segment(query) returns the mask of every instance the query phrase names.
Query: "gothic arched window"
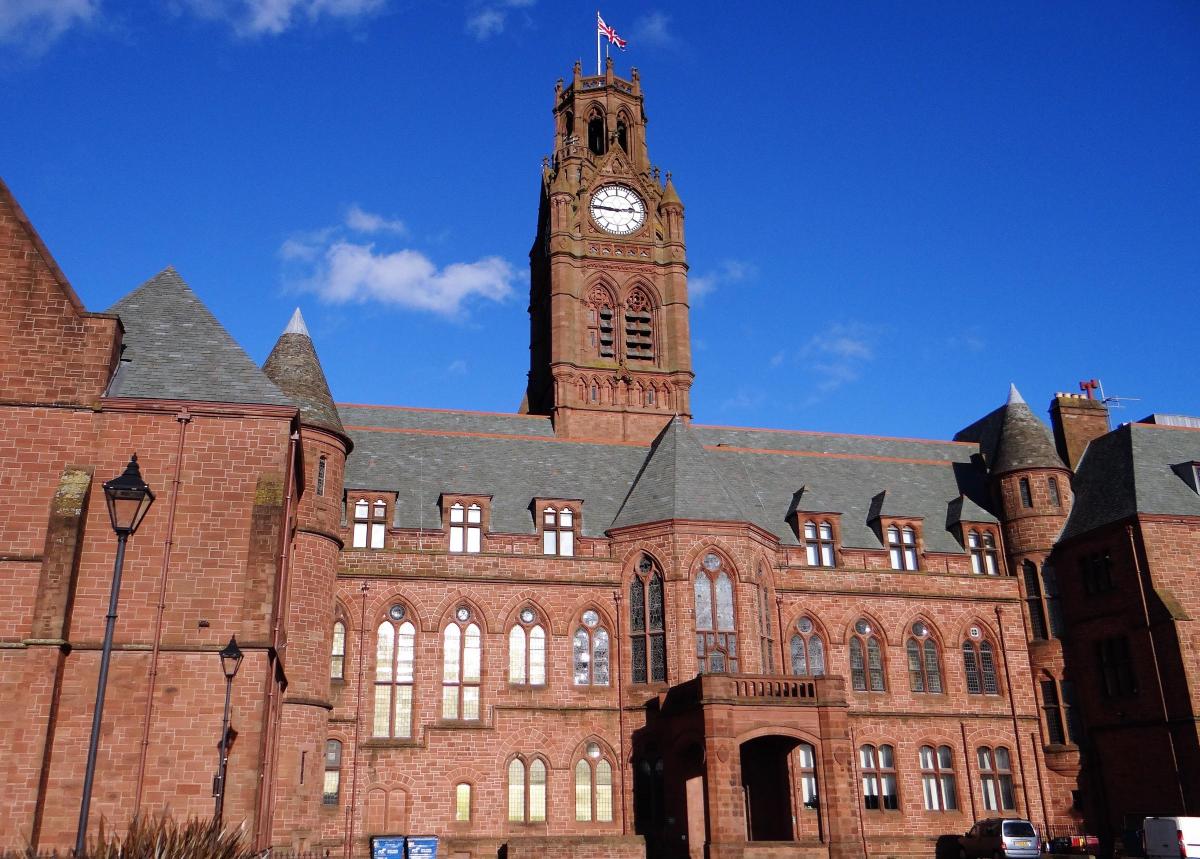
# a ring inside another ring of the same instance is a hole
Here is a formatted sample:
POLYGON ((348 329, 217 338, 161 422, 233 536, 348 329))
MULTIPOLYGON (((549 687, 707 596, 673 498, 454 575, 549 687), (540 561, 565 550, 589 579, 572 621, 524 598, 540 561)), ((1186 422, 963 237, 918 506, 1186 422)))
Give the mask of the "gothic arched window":
POLYGON ((407 611, 404 605, 396 604, 389 609, 387 618, 378 626, 377 633, 373 735, 377 737, 407 738, 411 736, 415 642, 415 626, 407 617, 407 611))
POLYGON ((591 742, 586 745, 585 756, 575 764, 574 776, 576 807, 575 818, 577 822, 611 822, 613 818, 613 783, 612 764, 606 758, 599 744, 595 742, 591 742))
POLYGON ((575 685, 587 685, 608 686, 610 681, 610 644, 609 633, 601 623, 600 615, 593 608, 582 612, 580 625, 575 631, 572 641, 572 666, 575 685))
POLYGON ((545 660, 546 637, 544 628, 538 621, 537 612, 529 605, 519 612, 519 622, 513 625, 509 633, 509 683, 538 686, 546 683, 545 660))
POLYGON ((911 692, 943 693, 943 687, 936 641, 932 639, 928 626, 922 621, 912 623, 911 634, 906 643, 906 652, 911 692))
POLYGON ((456 610, 454 618, 443 630, 443 680, 442 719, 478 720, 480 716, 480 677, 482 638, 480 627, 472 620, 472 610, 466 606, 461 606, 456 610))
POLYGON ((653 306, 647 293, 640 287, 635 287, 629 294, 625 302, 625 354, 628 359, 643 361, 654 361, 653 306))
POLYGON ((963 642, 962 647, 968 694, 999 694, 993 644, 985 639, 979 627, 972 627, 968 639, 963 642))
POLYGON ((885 691, 885 679, 880 641, 874 633, 871 623, 864 618, 855 622, 853 634, 849 642, 849 652, 853 689, 860 691, 871 691, 880 692, 885 691))
POLYGON ((697 654, 700 671, 704 673, 738 673, 738 657, 733 582, 720 557, 711 551, 705 555, 694 573, 693 581, 697 654))
POLYGON ((614 302, 609 292, 601 286, 595 286, 590 290, 585 306, 589 354, 610 358, 614 356, 615 331, 614 310, 614 302))
POLYGON ((792 675, 817 677, 825 675, 825 650, 823 641, 811 618, 805 616, 797 620, 789 643, 791 667, 792 675))
POLYGON ((598 108, 593 108, 588 120, 588 148, 594 155, 603 155, 606 150, 606 134, 604 117, 598 108))
POLYGON ((508 792, 508 818, 509 822, 526 823, 544 822, 546 818, 546 765, 540 758, 533 758, 528 764, 520 757, 515 757, 509 762, 507 770, 508 792))
POLYGON ((616 128, 616 135, 617 143, 626 154, 629 154, 628 126, 625 117, 622 115, 618 117, 616 128))
POLYGON ((331 647, 330 679, 340 681, 344 679, 346 644, 346 624, 340 619, 334 623, 331 647))
POLYGON ((774 660, 775 646, 770 607, 770 598, 768 588, 768 577, 764 570, 760 567, 756 589, 757 595, 757 611, 759 630, 761 657, 761 668, 764 673, 772 673, 774 669, 774 660))
POLYGON ((631 676, 634 683, 663 682, 667 680, 665 645, 665 618, 662 574, 651 557, 644 554, 639 560, 630 585, 631 676))

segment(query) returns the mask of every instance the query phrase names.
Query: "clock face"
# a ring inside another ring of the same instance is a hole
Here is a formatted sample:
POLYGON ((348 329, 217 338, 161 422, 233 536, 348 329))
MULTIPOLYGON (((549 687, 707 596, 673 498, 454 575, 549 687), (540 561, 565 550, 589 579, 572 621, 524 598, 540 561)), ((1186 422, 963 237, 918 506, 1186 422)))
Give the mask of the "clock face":
POLYGON ((646 220, 646 210, 644 202, 636 192, 626 186, 617 184, 608 184, 598 189, 592 196, 589 209, 593 220, 602 230, 619 235, 627 235, 639 230, 646 220))

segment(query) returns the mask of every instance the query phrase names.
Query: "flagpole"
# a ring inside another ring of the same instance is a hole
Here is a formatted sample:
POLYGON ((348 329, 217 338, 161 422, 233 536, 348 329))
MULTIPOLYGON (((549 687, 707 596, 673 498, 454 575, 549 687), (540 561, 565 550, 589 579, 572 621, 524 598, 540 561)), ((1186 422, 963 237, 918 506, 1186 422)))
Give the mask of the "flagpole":
MULTIPOLYGON (((597 76, 601 75, 601 64, 600 49, 601 35, 598 25, 596 34, 597 44, 597 50, 596 54, 597 58, 597 76)), ((599 22, 599 14, 597 11, 597 18, 599 22)))

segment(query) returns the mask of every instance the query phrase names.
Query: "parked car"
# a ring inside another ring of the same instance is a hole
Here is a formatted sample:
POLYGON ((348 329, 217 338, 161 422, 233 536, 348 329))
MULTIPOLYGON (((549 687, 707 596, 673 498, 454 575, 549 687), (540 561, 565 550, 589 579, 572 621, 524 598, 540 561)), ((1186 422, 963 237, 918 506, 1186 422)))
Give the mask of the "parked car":
POLYGON ((1041 851, 1041 841, 1032 823, 1028 820, 1008 818, 993 818, 976 822, 974 826, 960 838, 959 859, 1038 859, 1041 851))
POLYGON ((1075 835, 1055 837, 1049 841, 1048 853, 1059 855, 1064 854, 1097 855, 1099 851, 1099 840, 1097 836, 1083 834, 1085 835, 1075 835))
POLYGON ((1143 823, 1145 853, 1146 859, 1200 859, 1200 817, 1146 817, 1143 823))

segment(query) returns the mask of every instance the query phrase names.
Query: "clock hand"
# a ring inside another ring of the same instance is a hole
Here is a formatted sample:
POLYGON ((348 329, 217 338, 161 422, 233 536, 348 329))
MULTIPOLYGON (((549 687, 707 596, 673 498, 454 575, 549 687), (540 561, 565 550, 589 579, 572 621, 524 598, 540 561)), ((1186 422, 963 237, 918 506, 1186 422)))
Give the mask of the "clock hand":
POLYGON ((630 213, 634 211, 632 208, 618 208, 605 206, 597 204, 593 208, 609 211, 615 212, 630 213))

